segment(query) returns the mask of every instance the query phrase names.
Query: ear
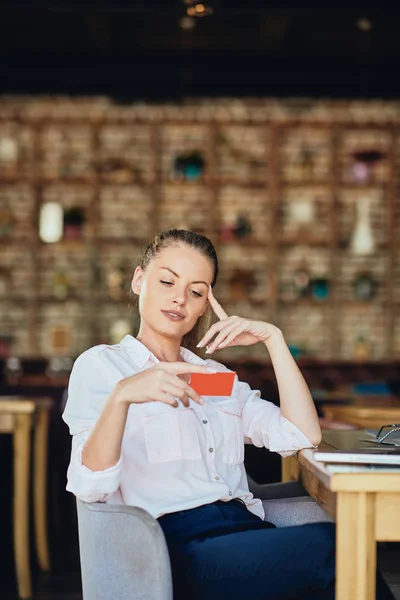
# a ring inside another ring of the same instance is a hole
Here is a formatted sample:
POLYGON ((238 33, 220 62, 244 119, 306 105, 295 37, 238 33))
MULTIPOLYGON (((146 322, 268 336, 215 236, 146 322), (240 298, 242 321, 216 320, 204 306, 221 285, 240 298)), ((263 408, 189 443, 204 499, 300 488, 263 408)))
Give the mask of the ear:
POLYGON ((137 295, 141 294, 140 293, 143 272, 140 266, 138 266, 135 270, 132 280, 131 284, 131 288, 133 292, 137 295))

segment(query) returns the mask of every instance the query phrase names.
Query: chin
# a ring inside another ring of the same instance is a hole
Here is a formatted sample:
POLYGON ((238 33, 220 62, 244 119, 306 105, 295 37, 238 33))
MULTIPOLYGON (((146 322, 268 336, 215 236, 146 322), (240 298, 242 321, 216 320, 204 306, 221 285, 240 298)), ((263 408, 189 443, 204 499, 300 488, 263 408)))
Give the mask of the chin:
POLYGON ((165 335, 167 336, 176 338, 180 340, 187 332, 187 327, 184 328, 172 322, 163 324, 160 324, 159 322, 151 328, 161 335, 165 335))
POLYGON ((158 318, 152 319, 146 319, 144 315, 141 315, 141 319, 146 320, 148 326, 154 331, 160 335, 164 335, 168 337, 172 337, 177 338, 180 340, 188 333, 192 330, 196 323, 197 319, 191 324, 180 322, 175 322, 169 321, 163 317, 162 319, 158 318))

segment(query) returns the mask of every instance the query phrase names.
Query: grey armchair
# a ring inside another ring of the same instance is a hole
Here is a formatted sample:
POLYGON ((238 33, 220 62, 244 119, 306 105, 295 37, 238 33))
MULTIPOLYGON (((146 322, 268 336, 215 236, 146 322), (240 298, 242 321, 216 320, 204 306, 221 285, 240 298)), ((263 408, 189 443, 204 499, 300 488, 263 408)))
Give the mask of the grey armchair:
MULTIPOLYGON (((87 504, 77 499, 80 556, 83 593, 83 600, 173 600, 172 582, 168 550, 162 529, 157 520, 144 510, 138 507, 100 503, 87 504)), ((255 496, 262 499, 267 520, 278 526, 286 526, 311 522, 331 520, 329 516, 309 497, 299 483, 294 482, 258 485, 248 477, 250 489, 255 496)))

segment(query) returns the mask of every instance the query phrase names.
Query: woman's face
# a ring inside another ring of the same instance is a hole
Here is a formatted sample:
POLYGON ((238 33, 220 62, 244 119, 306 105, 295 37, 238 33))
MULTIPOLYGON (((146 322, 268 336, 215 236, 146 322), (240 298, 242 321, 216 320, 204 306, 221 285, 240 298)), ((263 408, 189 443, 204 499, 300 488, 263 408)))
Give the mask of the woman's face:
POLYGON ((152 260, 144 271, 138 266, 135 272, 132 282, 132 291, 139 295, 139 309, 142 323, 161 334, 180 339, 193 328, 197 320, 205 311, 208 305, 207 295, 209 286, 212 282, 214 273, 212 263, 198 251, 184 244, 175 244, 162 250, 157 257, 152 260))

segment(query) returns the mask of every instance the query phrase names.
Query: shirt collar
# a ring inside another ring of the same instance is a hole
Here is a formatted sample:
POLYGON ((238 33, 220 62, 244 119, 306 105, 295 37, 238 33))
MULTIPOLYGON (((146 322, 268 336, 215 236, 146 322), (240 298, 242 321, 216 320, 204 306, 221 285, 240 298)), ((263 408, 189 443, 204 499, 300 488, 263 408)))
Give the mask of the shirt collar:
MULTIPOLYGON (((150 359, 157 363, 161 361, 141 342, 131 335, 126 335, 120 343, 120 346, 124 347, 129 353, 138 367, 143 368, 146 363, 150 359)), ((180 349, 180 354, 184 361, 196 364, 206 365, 206 361, 188 349, 181 346, 180 349)))

